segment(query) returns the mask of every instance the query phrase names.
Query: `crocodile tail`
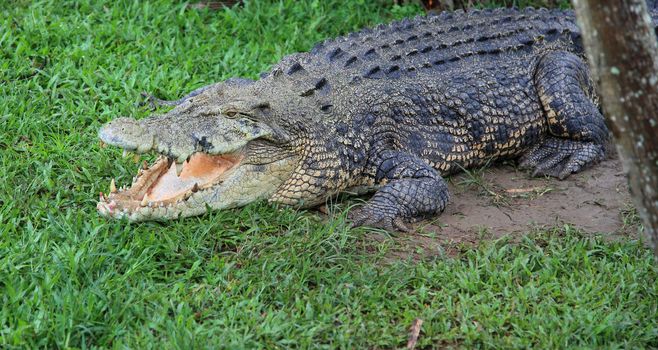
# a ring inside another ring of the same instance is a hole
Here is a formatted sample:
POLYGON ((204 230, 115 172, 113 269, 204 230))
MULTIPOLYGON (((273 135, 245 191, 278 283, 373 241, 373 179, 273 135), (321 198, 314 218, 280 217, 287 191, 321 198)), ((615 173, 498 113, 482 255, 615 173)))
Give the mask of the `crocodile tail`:
POLYGON ((648 11, 652 18, 654 26, 658 26, 658 0, 646 0, 648 11))
POLYGON ((652 24, 657 35, 658 35, 658 0, 646 0, 648 11, 652 19, 652 24))
POLYGON ((652 16, 655 20, 657 14, 655 13, 658 12, 658 0, 647 0, 647 5, 649 12, 653 13, 652 14, 652 16))

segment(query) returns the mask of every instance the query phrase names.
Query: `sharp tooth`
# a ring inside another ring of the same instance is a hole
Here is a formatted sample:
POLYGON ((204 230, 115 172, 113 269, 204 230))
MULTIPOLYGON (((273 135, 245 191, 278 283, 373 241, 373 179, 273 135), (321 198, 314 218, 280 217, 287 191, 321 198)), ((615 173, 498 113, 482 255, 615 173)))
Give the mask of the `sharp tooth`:
POLYGON ((148 196, 149 195, 145 194, 140 204, 142 206, 146 206, 151 203, 148 202, 148 196))
POLYGON ((117 188, 115 184, 115 180, 113 179, 112 178, 110 185, 110 193, 115 193, 117 192, 117 188))
POLYGON ((176 172, 177 176, 181 176, 180 175, 183 169, 184 165, 185 164, 181 163, 176 162, 176 172))
POLYGON ((191 190, 194 193, 196 193, 199 189, 198 185, 199 184, 195 183, 191 190))
POLYGON ((133 161, 136 165, 138 163, 141 157, 139 154, 135 153, 133 156, 133 161))

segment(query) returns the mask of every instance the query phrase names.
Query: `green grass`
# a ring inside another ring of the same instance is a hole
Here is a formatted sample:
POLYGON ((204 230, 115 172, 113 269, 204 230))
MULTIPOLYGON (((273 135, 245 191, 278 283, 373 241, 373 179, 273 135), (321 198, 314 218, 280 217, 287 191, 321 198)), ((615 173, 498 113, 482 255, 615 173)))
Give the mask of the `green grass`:
POLYGON ((380 6, 384 1, 247 1, 244 7, 211 12, 184 9, 184 3, 124 1, 23 1, 1 1, 0 10, 0 213, 0 348, 283 348, 403 348, 412 320, 420 316, 424 321, 418 347, 547 348, 585 347, 629 348, 658 347, 658 270, 649 250, 636 241, 612 242, 574 232, 568 227, 537 233, 517 244, 501 241, 487 242, 456 257, 437 256, 422 262, 390 259, 391 239, 373 240, 367 229, 349 230, 342 214, 328 221, 313 213, 255 203, 243 209, 219 212, 166 224, 147 223, 134 225, 99 218, 94 210, 98 191, 106 191, 112 175, 121 183, 128 182, 137 166, 122 158, 118 149, 99 149, 96 131, 101 124, 120 115, 146 116, 148 112, 135 106, 143 90, 174 99, 197 87, 233 76, 254 77, 285 54, 310 48, 314 42, 370 25, 418 13, 420 8, 380 6))

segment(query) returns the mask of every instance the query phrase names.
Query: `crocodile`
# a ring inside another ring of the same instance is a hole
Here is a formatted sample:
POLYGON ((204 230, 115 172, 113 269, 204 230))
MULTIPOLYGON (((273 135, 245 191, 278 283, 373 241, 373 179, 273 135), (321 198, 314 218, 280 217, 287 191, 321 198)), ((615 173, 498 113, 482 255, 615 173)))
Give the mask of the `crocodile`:
POLYGON ((530 169, 533 176, 549 176, 563 179, 603 160, 608 152, 610 135, 600 108, 596 92, 583 53, 580 31, 572 11, 525 8, 444 12, 440 14, 401 20, 319 43, 308 52, 288 55, 256 80, 236 78, 202 87, 175 101, 152 99, 155 104, 173 106, 168 112, 138 120, 122 116, 102 126, 98 134, 102 142, 137 154, 154 152, 160 155, 152 165, 144 163, 130 186, 118 188, 112 179, 109 194, 101 193, 97 208, 100 215, 134 221, 175 219, 203 214, 208 211, 239 207, 260 200, 300 207, 314 207, 341 193, 373 194, 366 203, 348 213, 353 225, 406 231, 410 222, 439 214, 450 201, 445 176, 495 161, 518 159, 521 168, 530 169))

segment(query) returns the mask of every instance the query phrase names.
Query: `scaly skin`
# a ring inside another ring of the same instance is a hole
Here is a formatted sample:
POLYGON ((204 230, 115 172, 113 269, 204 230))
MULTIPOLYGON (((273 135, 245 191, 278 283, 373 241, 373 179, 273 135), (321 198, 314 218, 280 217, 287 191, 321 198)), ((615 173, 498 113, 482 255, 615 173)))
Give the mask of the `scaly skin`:
POLYGON ((139 120, 120 118, 101 128, 100 137, 104 142, 139 152, 155 151, 181 162, 196 152, 211 154, 240 153, 244 158, 224 183, 216 184, 176 204, 131 206, 102 197, 98 209, 104 215, 138 221, 196 215, 205 212, 207 207, 219 209, 238 206, 257 199, 304 207, 316 205, 341 192, 357 188, 375 191, 369 202, 351 214, 354 224, 404 230, 408 221, 442 212, 450 199, 443 177, 462 169, 481 166, 493 160, 521 158, 521 165, 534 170, 534 175, 551 175, 562 179, 604 159, 608 134, 582 53, 579 30, 571 11, 501 9, 482 11, 444 13, 435 17, 419 17, 369 29, 317 45, 311 52, 288 56, 257 81, 235 79, 204 87, 177 101, 153 101, 177 106, 167 114, 139 120))

